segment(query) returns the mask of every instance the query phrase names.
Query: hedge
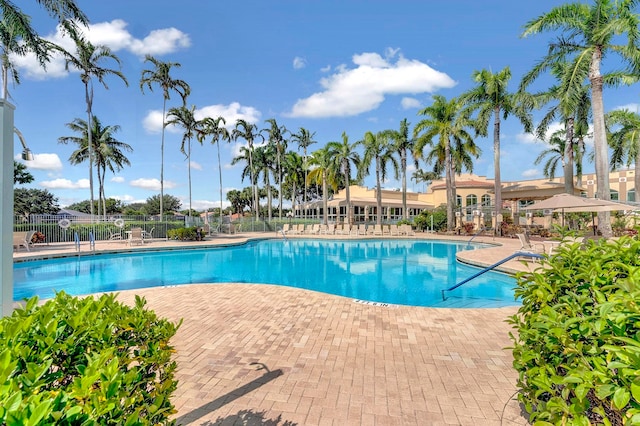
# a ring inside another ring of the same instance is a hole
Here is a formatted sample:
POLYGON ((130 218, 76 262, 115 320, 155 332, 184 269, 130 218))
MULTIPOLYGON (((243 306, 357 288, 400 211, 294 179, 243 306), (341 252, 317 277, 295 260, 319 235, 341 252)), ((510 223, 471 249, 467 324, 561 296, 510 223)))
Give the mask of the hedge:
POLYGON ((516 295, 522 299, 522 305, 517 314, 508 319, 518 332, 512 335, 514 366, 519 373, 519 399, 529 414, 531 422, 536 425, 640 424, 640 241, 629 237, 622 237, 617 240, 588 241, 584 244, 566 242, 534 272, 519 275, 516 295))
POLYGON ((123 425, 172 424, 168 417, 176 411, 169 399, 177 384, 173 377, 177 365, 171 358, 174 351, 168 342, 180 325, 157 317, 155 313, 144 308, 146 301, 136 296, 135 307, 130 307, 116 301, 116 294, 107 294, 95 299, 91 297, 75 298, 62 292, 39 307, 37 296, 28 300, 24 308, 17 309, 13 314, 0 320, 0 425, 92 425, 96 424, 123 425))

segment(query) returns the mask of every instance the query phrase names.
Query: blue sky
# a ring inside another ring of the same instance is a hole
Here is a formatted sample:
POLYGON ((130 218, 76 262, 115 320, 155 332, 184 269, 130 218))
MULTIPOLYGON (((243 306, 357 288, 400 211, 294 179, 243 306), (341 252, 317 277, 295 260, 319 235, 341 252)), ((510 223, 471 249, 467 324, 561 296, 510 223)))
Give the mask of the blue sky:
MULTIPOLYGON (((187 106, 196 105, 197 117, 223 115, 231 127, 238 117, 256 123, 260 129, 267 127, 266 119, 274 118, 292 132, 304 127, 315 133, 315 150, 330 141, 340 141, 344 131, 352 142, 362 139, 364 132, 398 128, 403 117, 414 125, 421 119, 416 112, 430 104, 433 93, 454 98, 471 87, 473 70, 512 68, 512 90, 516 89, 522 75, 545 54, 550 34, 520 39, 524 23, 564 2, 558 1, 463 0, 453 1, 275 1, 253 0, 219 1, 183 0, 179 3, 160 0, 77 1, 92 23, 85 32, 92 43, 108 45, 122 62, 122 70, 129 82, 129 87, 116 77, 107 77, 108 91, 96 81, 93 111, 105 125, 120 125, 116 138, 133 146, 130 167, 106 177, 105 194, 131 204, 159 193, 162 91, 140 92, 140 72, 151 67, 144 63, 144 54, 182 65, 172 71, 172 76, 187 81, 192 89, 187 106)), ((32 58, 14 58, 21 75, 21 85, 10 87, 16 123, 37 159, 27 164, 36 181, 29 186, 50 190, 63 206, 89 198, 88 165, 71 166, 68 161, 74 146, 57 144, 58 137, 74 135, 65 125, 77 118, 86 119, 84 88, 76 71, 66 72, 62 61, 54 58, 45 71, 36 67, 32 58)), ((502 127, 502 180, 542 178, 542 166, 533 163, 545 144, 524 133, 517 121, 508 119, 502 127)), ((216 147, 208 143, 192 146, 193 208, 200 209, 220 206, 216 147)), ((182 135, 178 129, 168 129, 165 145, 165 193, 178 197, 188 208, 187 161, 179 151, 182 135)), ((250 185, 241 181, 242 165, 230 166, 244 140, 221 145, 224 192, 250 185)), ((72 45, 57 33, 55 23, 33 1, 19 2, 41 35, 72 50, 72 45)), ((638 86, 605 90, 606 110, 638 103, 638 86)), ((484 154, 475 163, 474 173, 494 177, 492 139, 476 139, 484 154)), ((399 183, 391 178, 383 186, 398 189, 399 183)), ((174 93, 168 106, 179 106, 180 98, 174 93)), ((368 177, 364 184, 374 186, 374 178, 368 177)), ((411 183, 410 190, 424 189, 411 183)))

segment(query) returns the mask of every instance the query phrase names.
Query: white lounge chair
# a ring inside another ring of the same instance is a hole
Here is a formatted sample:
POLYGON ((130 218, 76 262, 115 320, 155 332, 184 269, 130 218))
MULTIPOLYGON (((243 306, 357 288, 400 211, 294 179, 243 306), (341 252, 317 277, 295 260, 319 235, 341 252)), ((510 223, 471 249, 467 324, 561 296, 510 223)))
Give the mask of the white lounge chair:
POLYGON ((529 238, 528 234, 524 233, 518 233, 517 236, 520 241, 521 245, 521 251, 542 254, 546 253, 546 246, 542 243, 532 243, 529 238))
POLYGON ((32 238, 36 231, 24 231, 20 232, 13 232, 13 247, 19 252, 20 246, 24 247, 28 251, 30 251, 30 247, 32 238))
MULTIPOLYGON (((153 239, 153 232, 155 228, 156 227, 152 227, 150 231, 143 230, 142 233, 143 240, 148 240, 153 239)), ((209 235, 209 225, 207 224, 206 223, 203 231, 205 236, 206 235, 209 235)))

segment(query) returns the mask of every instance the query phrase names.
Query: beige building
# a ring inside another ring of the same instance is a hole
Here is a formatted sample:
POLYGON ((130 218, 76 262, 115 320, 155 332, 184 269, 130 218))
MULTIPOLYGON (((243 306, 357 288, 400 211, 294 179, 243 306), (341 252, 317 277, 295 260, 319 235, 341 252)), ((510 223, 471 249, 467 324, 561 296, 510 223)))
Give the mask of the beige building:
MULTIPOLYGON (((471 222, 479 216, 490 215, 494 205, 494 180, 473 174, 456 175, 456 194, 458 210, 463 221, 471 222)), ((521 208, 534 202, 564 192, 564 185, 562 177, 551 180, 543 179, 512 181, 503 181, 502 186, 503 208, 517 213, 521 208)), ((435 208, 446 203, 446 185, 444 179, 431 182, 425 193, 407 192, 407 205, 410 218, 418 215, 422 210, 435 208)), ((351 203, 353 207, 354 222, 366 222, 375 220, 377 207, 376 189, 357 186, 350 186, 351 203)), ((635 201, 634 170, 623 170, 610 173, 611 199, 622 201, 635 201)), ((390 222, 398 221, 403 217, 402 206, 402 192, 398 190, 386 190, 381 190, 383 215, 384 220, 390 222)), ((342 189, 328 203, 328 216, 330 222, 344 222, 347 214, 346 199, 346 190, 342 189)), ((323 218, 322 200, 308 202, 304 213, 302 205, 296 208, 296 217, 323 218)), ((584 175, 580 184, 575 187, 575 194, 593 198, 596 190, 594 173, 584 175)))

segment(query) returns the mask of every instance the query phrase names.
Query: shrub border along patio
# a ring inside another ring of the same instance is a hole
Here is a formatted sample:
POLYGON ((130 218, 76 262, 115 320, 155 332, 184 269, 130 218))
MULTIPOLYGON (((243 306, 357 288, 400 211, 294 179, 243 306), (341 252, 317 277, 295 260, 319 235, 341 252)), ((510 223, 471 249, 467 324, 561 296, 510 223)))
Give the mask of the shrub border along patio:
POLYGON ((630 237, 622 237, 617 240, 588 241, 584 244, 566 242, 534 272, 519 274, 516 295, 522 299, 521 309, 508 320, 518 332, 511 335, 513 343, 514 368, 519 372, 519 399, 531 416, 530 421, 535 425, 564 424, 617 424, 640 424, 640 241, 630 237))
POLYGON ((176 362, 171 360, 174 350, 168 343, 180 325, 157 317, 153 311, 145 309, 146 300, 136 296, 135 307, 130 307, 116 301, 117 294, 105 294, 96 299, 92 297, 76 298, 62 292, 39 307, 37 297, 29 299, 24 307, 14 311, 13 315, 0 319, 0 424, 12 425, 131 424, 170 424, 168 417, 176 411, 169 398, 178 385, 174 377, 176 362))

